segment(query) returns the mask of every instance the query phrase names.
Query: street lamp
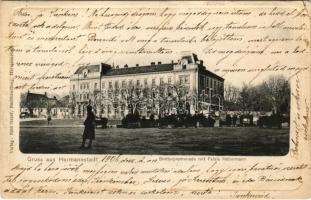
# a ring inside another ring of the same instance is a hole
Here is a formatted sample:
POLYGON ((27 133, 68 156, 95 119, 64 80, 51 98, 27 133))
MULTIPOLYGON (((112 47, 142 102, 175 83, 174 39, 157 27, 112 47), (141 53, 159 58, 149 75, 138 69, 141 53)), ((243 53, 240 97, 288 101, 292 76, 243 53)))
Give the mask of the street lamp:
POLYGON ((220 102, 221 96, 218 94, 216 94, 212 96, 218 98, 218 106, 219 112, 220 110, 221 105, 220 107, 220 102))
POLYGON ((211 112, 212 102, 212 94, 213 88, 209 88, 209 105, 210 103, 209 110, 209 114, 211 112))

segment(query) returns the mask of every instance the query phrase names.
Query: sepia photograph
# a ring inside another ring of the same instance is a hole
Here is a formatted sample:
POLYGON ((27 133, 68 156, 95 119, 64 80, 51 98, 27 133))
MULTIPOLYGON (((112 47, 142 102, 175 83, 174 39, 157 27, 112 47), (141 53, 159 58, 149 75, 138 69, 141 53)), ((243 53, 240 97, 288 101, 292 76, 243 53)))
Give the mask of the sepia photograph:
MULTIPOLYGON (((21 94, 20 109, 20 150, 24 153, 70 153, 123 154, 170 155, 230 155, 277 156, 286 155, 289 149, 290 85, 288 79, 281 75, 273 75, 261 78, 258 84, 249 86, 245 82, 240 85, 231 85, 230 76, 223 77, 209 70, 199 55, 189 52, 180 52, 181 55, 170 62, 152 61, 147 65, 138 63, 132 67, 127 64, 122 66, 115 63, 103 63, 81 66, 77 66, 77 70, 72 74, 67 82, 69 90, 65 96, 55 96, 47 91, 41 94, 29 90, 21 94)), ((148 63, 147 57, 142 63, 148 63)))

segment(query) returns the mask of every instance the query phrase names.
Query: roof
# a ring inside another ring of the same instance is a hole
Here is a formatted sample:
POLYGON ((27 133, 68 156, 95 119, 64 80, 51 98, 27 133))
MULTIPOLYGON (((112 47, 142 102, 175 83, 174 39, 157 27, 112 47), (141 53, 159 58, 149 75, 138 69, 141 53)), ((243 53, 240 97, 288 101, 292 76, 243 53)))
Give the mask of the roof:
POLYGON ((33 107, 42 107, 46 106, 45 102, 49 102, 58 107, 60 107, 64 106, 64 102, 57 100, 56 97, 51 98, 46 95, 48 94, 42 94, 32 93, 28 92, 26 98, 25 105, 31 105, 33 107))
POLYGON ((200 67, 199 69, 200 73, 204 74, 210 77, 215 78, 219 80, 224 81, 224 78, 223 78, 208 70, 205 69, 207 68, 200 67))
POLYGON ((76 74, 78 74, 83 73, 81 72, 85 69, 89 69, 87 70, 92 73, 93 72, 99 72, 100 70, 100 65, 89 65, 85 66, 82 66, 77 69, 75 73, 76 74))
POLYGON ((118 75, 131 74, 148 73, 152 72, 171 71, 174 69, 174 65, 178 63, 169 63, 167 64, 156 64, 144 66, 131 67, 114 69, 108 70, 105 74, 104 72, 103 76, 111 76, 118 75))
MULTIPOLYGON (((155 64, 148 65, 132 67, 114 68, 107 64, 102 63, 99 65, 92 65, 82 66, 77 69, 75 73, 76 74, 82 73, 84 69, 88 69, 88 72, 98 72, 100 71, 100 67, 102 68, 101 73, 102 76, 106 76, 125 75, 135 74, 148 73, 156 72, 173 71, 174 69, 174 65, 179 64, 177 63, 155 64)), ((206 69, 204 66, 200 65, 199 67, 200 73, 204 74, 222 81, 224 80, 223 78, 206 69)))
POLYGON ((46 100, 50 99, 44 94, 40 94, 27 92, 29 93, 27 93, 26 102, 33 101, 39 101, 46 100))

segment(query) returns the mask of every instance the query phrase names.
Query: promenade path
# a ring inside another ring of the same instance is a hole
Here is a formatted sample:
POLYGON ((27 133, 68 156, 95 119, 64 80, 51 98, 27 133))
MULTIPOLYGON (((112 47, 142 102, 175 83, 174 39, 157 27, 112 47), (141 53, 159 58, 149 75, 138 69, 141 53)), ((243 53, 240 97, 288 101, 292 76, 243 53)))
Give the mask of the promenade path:
POLYGON ((52 120, 52 124, 48 126, 46 121, 24 122, 20 122, 20 150, 25 153, 42 153, 83 154, 130 154, 165 155, 232 155, 243 156, 252 155, 256 156, 271 155, 284 155, 288 153, 289 141, 289 128, 277 129, 262 129, 255 127, 225 127, 203 128, 178 128, 170 129, 148 128, 135 129, 113 128, 104 129, 96 128, 96 138, 92 149, 79 149, 84 128, 82 124, 84 120, 61 121, 57 122, 52 120))

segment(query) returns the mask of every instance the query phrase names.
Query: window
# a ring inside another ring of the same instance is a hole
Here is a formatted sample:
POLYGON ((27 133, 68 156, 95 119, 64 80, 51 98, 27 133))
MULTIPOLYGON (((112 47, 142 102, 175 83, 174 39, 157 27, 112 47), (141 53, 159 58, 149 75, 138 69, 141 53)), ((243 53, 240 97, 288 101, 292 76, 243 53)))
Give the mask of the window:
POLYGON ((111 105, 108 105, 108 114, 111 114, 111 105))
POLYGON ((75 86, 74 83, 72 87, 73 89, 74 90, 75 90, 75 86))
POLYGON ((184 80, 185 84, 189 84, 189 75, 185 75, 184 80))
POLYGON ((94 89, 97 89, 97 83, 94 83, 94 89))
POLYGON ((123 80, 122 82, 122 86, 123 88, 126 87, 126 81, 123 80))
POLYGON ((140 86, 140 80, 137 80, 136 83, 137 86, 140 86))
POLYGON ((112 88, 112 82, 109 82, 109 88, 112 88))
POLYGON ((118 81, 115 81, 115 88, 119 88, 119 86, 118 81))
POLYGON ((80 87, 81 91, 83 89, 83 85, 81 83, 80 87))
POLYGON ((183 84, 184 82, 183 75, 180 75, 179 78, 180 84, 183 84))
POLYGON ((147 78, 145 78, 144 81, 144 85, 147 86, 148 84, 147 78))
POLYGON ((105 82, 102 82, 102 88, 105 88, 105 82))
POLYGON ((200 79, 200 86, 203 87, 204 85, 204 76, 200 76, 199 81, 200 79))
POLYGON ((160 78, 160 83, 161 85, 165 83, 164 82, 163 78, 160 78))
POLYGON ((119 90, 115 90, 115 97, 119 97, 120 93, 119 90))
POLYGON ((82 94, 80 94, 80 100, 82 100, 82 94))
POLYGON ((86 84, 87 89, 89 89, 89 83, 86 84))
MULTIPOLYGON (((180 75, 179 78, 180 84, 189 84, 190 82, 189 78, 191 77, 188 75, 180 75)), ((201 78, 200 79, 201 81, 201 78)))
POLYGON ((89 94, 86 94, 86 98, 89 99, 89 94))
POLYGON ((129 80, 129 85, 132 86, 133 85, 133 81, 131 80, 129 80))
POLYGON ((171 84, 172 81, 170 76, 168 79, 168 84, 171 84))
POLYGON ((155 80, 156 81, 154 77, 152 80, 152 86, 155 86, 155 82, 156 84, 155 80))

